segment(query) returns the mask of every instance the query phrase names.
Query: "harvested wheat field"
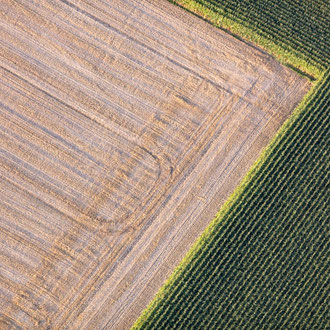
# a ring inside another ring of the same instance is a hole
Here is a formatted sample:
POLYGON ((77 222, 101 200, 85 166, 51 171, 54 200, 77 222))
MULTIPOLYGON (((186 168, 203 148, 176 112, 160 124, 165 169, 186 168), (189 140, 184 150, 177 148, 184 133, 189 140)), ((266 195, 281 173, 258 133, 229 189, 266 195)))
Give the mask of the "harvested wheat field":
POLYGON ((0 59, 1 63, 0 114, 1 135, 0 226, 0 300, 1 328, 76 329, 128 329, 211 219, 267 143, 310 87, 307 80, 280 64, 264 52, 229 35, 165 1, 139 0, 86 1, 72 0, 6 0, 1 5, 0 59))

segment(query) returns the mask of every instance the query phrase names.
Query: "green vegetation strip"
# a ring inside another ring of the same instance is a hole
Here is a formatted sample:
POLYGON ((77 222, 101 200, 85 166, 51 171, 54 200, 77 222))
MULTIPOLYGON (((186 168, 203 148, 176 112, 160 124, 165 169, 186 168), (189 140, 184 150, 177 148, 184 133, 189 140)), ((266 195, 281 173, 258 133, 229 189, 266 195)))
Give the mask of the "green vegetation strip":
POLYGON ((287 0, 278 2, 273 0, 215 0, 170 0, 170 2, 181 6, 205 19, 220 28, 228 30, 236 36, 252 42, 262 47, 272 54, 283 64, 289 64, 292 68, 296 68, 317 78, 323 70, 330 64, 330 56, 329 52, 330 34, 328 15, 330 8, 330 2, 323 0, 317 1, 302 0, 304 1, 287 0))
MULTIPOLYGON (((318 80, 291 117, 284 125, 236 190, 136 323, 134 329, 257 329, 261 328, 306 329, 326 329, 328 325, 330 275, 329 205, 330 135, 329 120, 330 116, 329 97, 330 89, 329 46, 322 29, 328 23, 326 14, 329 10, 329 1, 313 1, 315 8, 310 5, 310 1, 222 1, 200 1, 177 1, 207 19, 213 14, 211 21, 231 30, 245 37, 255 28, 259 36, 266 32, 260 44, 268 50, 267 41, 275 54, 290 54, 283 61, 292 65, 300 64, 299 69, 316 76, 318 80), (294 53, 285 53, 295 47, 298 51, 294 53), (223 24, 222 17, 230 18, 223 24), (277 32, 280 40, 275 39, 277 32)), ((259 37, 254 36, 249 39, 255 42, 259 37)))

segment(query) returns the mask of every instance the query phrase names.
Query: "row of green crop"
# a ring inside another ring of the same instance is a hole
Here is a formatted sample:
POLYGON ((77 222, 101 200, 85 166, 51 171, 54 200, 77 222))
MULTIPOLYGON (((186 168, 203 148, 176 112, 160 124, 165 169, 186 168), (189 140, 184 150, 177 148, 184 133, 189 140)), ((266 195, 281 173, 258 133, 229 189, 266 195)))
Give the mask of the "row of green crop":
POLYGON ((246 0, 237 1, 233 0, 196 0, 196 2, 210 9, 215 12, 221 13, 262 34, 276 43, 280 43, 282 47, 292 46, 302 54, 306 55, 314 61, 323 65, 329 65, 329 42, 330 44, 329 20, 325 17, 330 11, 330 2, 318 1, 327 4, 324 9, 324 15, 320 15, 320 11, 317 6, 317 1, 310 2, 306 1, 295 2, 290 0, 286 0, 278 2, 271 0, 254 1, 246 0), (315 17, 321 17, 321 19, 315 19, 315 17), (305 6, 304 10, 301 9, 305 6))
MULTIPOLYGON (((272 194, 272 199, 265 209, 263 206, 264 213, 257 215, 252 227, 241 229, 235 231, 234 240, 240 242, 238 246, 235 247, 236 251, 228 251, 226 255, 221 257, 217 256, 217 259, 232 266, 226 272, 226 288, 222 288, 217 285, 213 287, 203 285, 202 292, 207 292, 207 295, 214 296, 217 292, 225 289, 229 291, 228 301, 235 301, 235 303, 229 304, 223 300, 214 303, 220 302, 218 308, 224 315, 228 314, 228 309, 239 311, 238 306, 247 306, 241 302, 252 293, 246 290, 256 289, 263 282, 263 276, 255 281, 248 281, 239 273, 235 272, 235 260, 240 260, 240 267, 244 267, 245 274, 253 274, 249 270, 258 271, 261 269, 267 274, 269 267, 279 255, 285 260, 280 260, 280 266, 277 262, 276 272, 282 272, 281 266, 290 264, 289 260, 292 259, 292 253, 284 254, 282 250, 292 251, 295 241, 286 239, 288 235, 296 234, 293 228, 288 225, 288 218, 281 218, 285 220, 285 231, 280 227, 278 232, 285 234, 279 238, 274 225, 267 221, 267 210, 273 209, 275 204, 283 203, 283 196, 285 193, 285 189, 281 188, 279 194, 272 194), (251 247, 254 251, 258 251, 258 254, 249 255, 242 261, 240 257, 241 249, 245 249, 249 247, 249 241, 255 242, 251 247), (237 295, 237 288, 240 288, 241 294, 237 295), (258 222, 257 219, 264 219, 263 223, 258 222), (228 286, 230 280, 234 285, 228 286), (264 238, 261 233, 266 233, 264 238), (248 286, 252 282, 254 286, 248 286), (233 299, 236 294, 236 300, 233 299), (280 239, 280 244, 277 243, 280 239)), ((299 212, 295 212, 294 216, 302 216, 303 212, 306 212, 305 205, 305 201, 297 198, 296 205, 299 212)), ((214 310, 214 304, 210 304, 209 302, 197 305, 197 309, 203 310, 203 313, 214 310)), ((190 323, 194 323, 203 325, 203 322, 211 322, 217 313, 210 313, 213 317, 206 319, 201 319, 191 318, 190 323)), ((206 278, 212 279, 212 274, 220 270, 218 265, 215 271, 209 268, 204 270, 200 269, 206 278)), ((199 313, 194 313, 196 301, 192 300, 189 302, 194 308, 186 308, 190 311, 185 315, 189 320, 189 314, 197 316, 199 313)), ((310 194, 309 198, 317 202, 317 196, 310 194)), ((322 170, 320 167, 318 171, 313 174, 317 176, 322 170)), ((267 287, 267 283, 273 283, 270 281, 263 285, 263 290, 267 287)), ((303 226, 294 228, 297 230, 302 230, 303 226)), ((200 286, 200 284, 196 283, 192 285, 200 286)), ((275 216, 280 217, 279 212, 275 216)), ((254 319, 250 317, 250 323, 254 319)), ((198 300, 203 301, 199 296, 198 300)), ((276 267, 272 267, 272 272, 276 267)), ((185 323, 189 326, 189 321, 185 323)), ((204 324, 208 328, 209 324, 204 324)), ((310 188, 307 184, 306 188, 310 188)), ((250 226, 253 223, 249 222, 250 226)), ((279 299, 279 294, 276 298, 279 299)))
POLYGON ((279 2, 273 2, 273 0, 260 1, 244 0, 240 1, 232 0, 169 0, 178 5, 201 16, 209 21, 217 27, 228 29, 233 33, 264 48, 273 55, 282 63, 307 73, 317 78, 330 63, 329 48, 330 33, 328 27, 328 17, 323 12, 330 11, 330 3, 327 3, 321 14, 320 19, 314 19, 321 10, 317 3, 325 3, 325 1, 317 1, 313 5, 308 1, 300 1, 300 4, 294 1, 287 0, 279 2), (309 15, 303 15, 308 9, 309 15), (294 11, 293 15, 285 14, 294 11), (300 10, 305 5, 304 10, 300 10))
MULTIPOLYGON (((269 149, 268 154, 254 175, 254 180, 249 182, 240 193, 240 197, 217 218, 212 227, 183 263, 136 325, 138 327, 159 329, 168 327, 177 329, 184 328, 222 328, 230 323, 233 328, 242 328, 248 324, 251 328, 257 327, 259 322, 267 318, 268 326, 272 326, 272 322, 286 327, 301 322, 301 326, 321 326, 325 324, 322 312, 318 318, 310 318, 314 324, 309 324, 303 314, 307 312, 302 308, 295 313, 303 301, 301 296, 324 282, 324 272, 315 273, 312 260, 322 260, 322 265, 328 267, 329 260, 320 257, 330 253, 325 238, 326 209, 329 213, 327 192, 329 188, 329 158, 327 154, 330 141, 328 125, 329 111, 329 73, 327 73, 302 106, 297 120, 292 119, 269 149), (296 303, 286 304, 286 296, 295 289, 298 293, 296 303), (294 253, 300 250, 300 259, 294 253), (324 244, 323 248, 317 248, 317 244, 324 244), (305 242, 310 242, 310 246, 304 247, 305 242), (240 316, 233 320, 233 314, 240 316), (285 287, 286 281, 292 284, 285 287), (316 209, 318 216, 312 213, 316 209)), ((324 295, 315 301, 313 309, 320 312, 324 306, 316 304, 324 299, 324 295)), ((319 287, 317 294, 322 295, 319 287)))

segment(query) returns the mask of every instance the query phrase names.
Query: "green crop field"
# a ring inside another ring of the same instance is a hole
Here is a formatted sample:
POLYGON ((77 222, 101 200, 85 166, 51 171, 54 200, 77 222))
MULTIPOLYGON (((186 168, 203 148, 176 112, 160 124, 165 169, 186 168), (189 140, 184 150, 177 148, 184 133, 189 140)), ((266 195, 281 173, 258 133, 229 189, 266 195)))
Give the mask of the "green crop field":
POLYGON ((134 325, 136 329, 300 329, 329 329, 330 248, 329 229, 330 200, 329 177, 330 157, 329 96, 330 88, 329 19, 330 1, 267 1, 199 0, 195 1, 176 1, 181 5, 215 24, 254 42, 276 55, 279 60, 317 78, 313 87, 291 117, 285 124, 207 229, 134 325))
POLYGON ((183 7, 204 18, 220 28, 224 28, 245 39, 253 42, 261 46, 274 55, 281 61, 311 74, 317 77, 330 63, 330 39, 329 18, 330 5, 328 0, 305 0, 301 1, 295 0, 283 0, 279 2, 272 0, 190 0, 169 0, 183 7))

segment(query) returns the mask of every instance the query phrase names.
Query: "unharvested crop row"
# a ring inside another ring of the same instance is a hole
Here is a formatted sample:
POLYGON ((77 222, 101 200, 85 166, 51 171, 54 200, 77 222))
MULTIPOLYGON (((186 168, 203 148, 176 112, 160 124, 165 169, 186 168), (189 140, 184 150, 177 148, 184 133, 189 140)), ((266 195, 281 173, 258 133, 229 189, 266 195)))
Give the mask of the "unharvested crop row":
POLYGON ((297 3, 289 1, 284 1, 277 3, 270 0, 266 1, 253 1, 248 0, 242 1, 204 0, 196 0, 195 2, 223 15, 237 21, 276 43, 280 43, 281 47, 291 46, 302 54, 306 55, 321 65, 329 65, 329 22, 326 14, 330 9, 330 4, 324 1, 318 1, 324 5, 323 12, 317 4, 305 1, 297 3))

